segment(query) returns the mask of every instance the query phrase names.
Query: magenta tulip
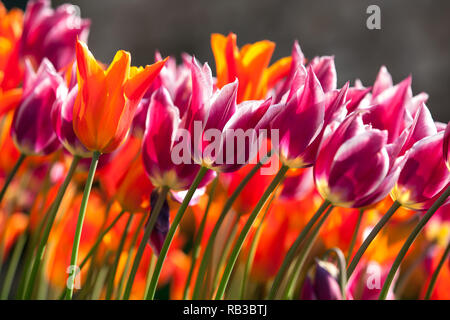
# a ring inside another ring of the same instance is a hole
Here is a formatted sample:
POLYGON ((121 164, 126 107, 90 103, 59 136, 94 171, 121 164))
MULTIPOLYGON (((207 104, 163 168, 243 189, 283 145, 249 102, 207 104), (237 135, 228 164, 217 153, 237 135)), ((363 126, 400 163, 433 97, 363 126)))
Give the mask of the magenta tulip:
POLYGON ((58 71, 74 60, 75 56, 75 46, 77 38, 82 41, 86 42, 89 31, 90 21, 79 17, 77 7, 70 4, 63 4, 53 11, 49 0, 33 0, 28 3, 25 13, 24 20, 24 27, 21 42, 21 53, 22 57, 27 57, 31 59, 34 65, 39 65, 44 58, 49 59, 58 71))
POLYGON ((39 67, 37 73, 34 72, 30 62, 26 60, 26 66, 22 100, 15 111, 11 131, 12 137, 16 145, 21 152, 26 155, 46 155, 51 153, 57 149, 60 145, 58 138, 53 129, 51 119, 51 111, 56 101, 62 97, 67 96, 67 88, 62 77, 57 73, 49 60, 44 59, 39 67))
MULTIPOLYGON (((393 199, 398 201, 403 206, 413 210, 427 210, 447 187, 450 183, 450 173, 444 160, 443 151, 443 147, 444 132, 440 132, 416 142, 406 154, 406 160, 394 188, 391 193, 393 199)), ((447 199, 447 204, 450 199, 447 199)))
POLYGON ((396 158, 400 148, 387 144, 388 133, 363 124, 361 111, 348 116, 336 130, 326 140, 318 156, 314 169, 314 175, 317 188, 321 196, 338 206, 358 208, 373 204, 384 198, 394 186, 401 169, 401 158, 396 158))
POLYGON ((342 300, 343 298, 338 281, 338 275, 339 271, 336 266, 329 262, 317 260, 311 269, 309 270, 304 282, 301 293, 301 300, 342 300))

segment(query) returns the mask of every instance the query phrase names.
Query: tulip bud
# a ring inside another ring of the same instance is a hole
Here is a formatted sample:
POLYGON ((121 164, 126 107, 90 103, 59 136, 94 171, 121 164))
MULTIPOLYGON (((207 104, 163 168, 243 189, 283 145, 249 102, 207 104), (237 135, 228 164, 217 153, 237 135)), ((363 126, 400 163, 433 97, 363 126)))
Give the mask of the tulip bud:
MULTIPOLYGON (((170 223, 169 219, 170 215, 170 211, 168 203, 166 199, 165 199, 157 220, 150 236, 149 243, 153 251, 157 255, 159 255, 168 232, 169 231, 170 223)), ((151 194, 151 205, 152 211, 157 201, 159 195, 157 190, 154 190, 151 194)), ((152 213, 150 211, 150 216, 152 213)))
POLYGON ((15 111, 11 132, 14 141, 17 147, 23 154, 30 155, 46 155, 51 153, 57 149, 60 145, 59 141, 53 129, 51 121, 51 111, 55 103, 59 97, 63 97, 67 95, 67 89, 61 76, 55 70, 50 61, 44 59, 35 74, 31 65, 27 60, 26 66, 23 97, 18 107, 15 111))
POLYGON ((339 269, 330 262, 316 260, 315 264, 309 270, 303 285, 301 295, 301 299, 306 300, 342 300, 342 295, 338 280, 339 269))

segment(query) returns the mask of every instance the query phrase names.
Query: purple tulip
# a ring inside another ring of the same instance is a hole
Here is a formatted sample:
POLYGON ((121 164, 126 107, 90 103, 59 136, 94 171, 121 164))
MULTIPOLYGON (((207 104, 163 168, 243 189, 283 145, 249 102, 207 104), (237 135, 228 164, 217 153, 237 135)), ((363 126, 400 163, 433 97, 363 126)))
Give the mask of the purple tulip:
MULTIPOLYGON (((394 188, 391 193, 393 199, 398 201, 405 207, 415 210, 427 210, 447 187, 450 183, 450 173, 444 160, 443 151, 443 145, 444 133, 442 131, 416 142, 406 154, 406 160, 394 188)), ((447 199, 447 204, 450 199, 447 199)))
POLYGON ((320 194, 337 206, 358 208, 373 204, 381 200, 387 195, 394 185, 400 172, 402 162, 402 158, 397 158, 399 146, 387 144, 388 133, 363 124, 361 111, 348 116, 340 125, 326 140, 318 156, 314 169, 314 175, 317 188, 320 194))
POLYGON ((39 65, 44 58, 49 59, 58 71, 74 60, 75 56, 75 45, 77 38, 82 41, 86 42, 89 31, 90 21, 79 17, 78 11, 78 7, 70 4, 63 4, 55 10, 52 9, 49 0, 33 0, 28 3, 25 13, 24 20, 24 25, 21 42, 21 53, 22 57, 27 57, 31 59, 34 65, 39 65))
POLYGON ((335 265, 329 262, 317 260, 310 270, 309 270, 302 287, 301 296, 301 300, 341 300, 343 299, 340 287, 338 281, 338 275, 339 271, 335 265))
POLYGON ((262 119, 271 104, 271 99, 264 101, 244 101, 238 105, 236 101, 237 97, 238 81, 225 85, 219 90, 213 93, 213 81, 210 68, 206 63, 202 69, 193 58, 192 65, 192 98, 184 119, 184 125, 192 139, 191 146, 192 155, 195 162, 216 171, 223 172, 231 172, 237 170, 256 157, 262 124, 262 119))
MULTIPOLYGON (((170 227, 170 210, 169 205, 166 198, 156 221, 148 242, 153 250, 154 254, 159 255, 168 232, 170 227)), ((157 191, 155 189, 151 195, 151 206, 153 209, 157 201, 158 195, 157 191)))
POLYGON ((449 147, 450 137, 450 122, 449 122, 445 130, 444 136, 443 149, 443 153, 444 159, 449 170, 450 170, 450 151, 449 147))
POLYGON ((334 57, 330 56, 325 56, 321 57, 314 57, 309 64, 312 68, 320 83, 322 88, 325 93, 332 90, 335 90, 337 86, 337 77, 334 60, 334 57))
POLYGON ((85 158, 92 157, 92 152, 85 148, 83 144, 78 139, 73 129, 73 109, 78 92, 78 85, 75 85, 66 96, 59 98, 54 105, 51 114, 52 122, 54 130, 60 142, 72 155, 76 155, 85 158))
MULTIPOLYGON (((156 187, 168 187, 172 190, 185 190, 191 185, 200 167, 199 165, 192 163, 188 163, 191 159, 189 154, 185 155, 181 154, 179 159, 174 162, 173 155, 179 155, 173 150, 179 132, 181 120, 179 116, 179 110, 174 106, 169 93, 163 86, 152 95, 147 117, 146 128, 143 139, 142 153, 144 166, 147 173, 152 183, 156 187)), ((202 180, 200 187, 205 186, 214 176, 213 172, 209 172, 206 177, 202 180)))
POLYGON ((59 98, 67 95, 67 88, 62 77, 57 73, 49 60, 44 59, 39 67, 37 73, 34 72, 30 62, 27 59, 23 89, 23 95, 18 107, 15 111, 11 131, 12 137, 17 147, 23 154, 30 155, 46 155, 51 153, 57 149, 60 145, 59 141, 53 129, 51 121, 51 111, 55 103, 59 98))

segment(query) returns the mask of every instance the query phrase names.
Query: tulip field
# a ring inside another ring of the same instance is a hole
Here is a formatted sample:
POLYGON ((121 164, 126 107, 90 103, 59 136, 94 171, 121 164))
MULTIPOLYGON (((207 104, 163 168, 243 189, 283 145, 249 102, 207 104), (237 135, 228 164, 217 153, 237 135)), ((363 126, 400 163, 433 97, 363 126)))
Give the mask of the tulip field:
POLYGON ((208 40, 215 61, 200 61, 193 52, 183 54, 180 59, 152 51, 147 66, 134 66, 131 52, 117 49, 111 61, 99 61, 88 40, 92 22, 70 4, 52 7, 50 0, 30 0, 25 10, 0 8, 0 299, 81 300, 245 300, 249 299, 318 300, 450 299, 450 125, 435 120, 427 106, 428 93, 412 91, 413 74, 395 84, 388 69, 382 65, 372 83, 339 77, 333 56, 306 56, 294 38, 290 52, 281 52, 283 59, 273 59, 276 43, 257 39, 252 44, 239 43, 239 35, 212 33, 208 40))

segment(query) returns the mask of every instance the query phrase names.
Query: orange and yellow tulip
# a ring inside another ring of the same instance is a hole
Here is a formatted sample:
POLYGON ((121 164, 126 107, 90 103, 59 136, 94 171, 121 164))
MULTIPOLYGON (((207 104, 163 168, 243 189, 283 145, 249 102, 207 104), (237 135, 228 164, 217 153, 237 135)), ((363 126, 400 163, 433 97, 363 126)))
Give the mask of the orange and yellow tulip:
POLYGON ((167 59, 144 67, 130 67, 131 54, 122 50, 118 51, 108 69, 104 70, 91 53, 85 43, 77 41, 76 49, 77 67, 77 76, 79 88, 79 93, 74 107, 73 122, 74 130, 77 136, 87 149, 104 153, 108 153, 113 151, 122 144, 128 133, 137 107, 145 92, 163 67, 167 59))

